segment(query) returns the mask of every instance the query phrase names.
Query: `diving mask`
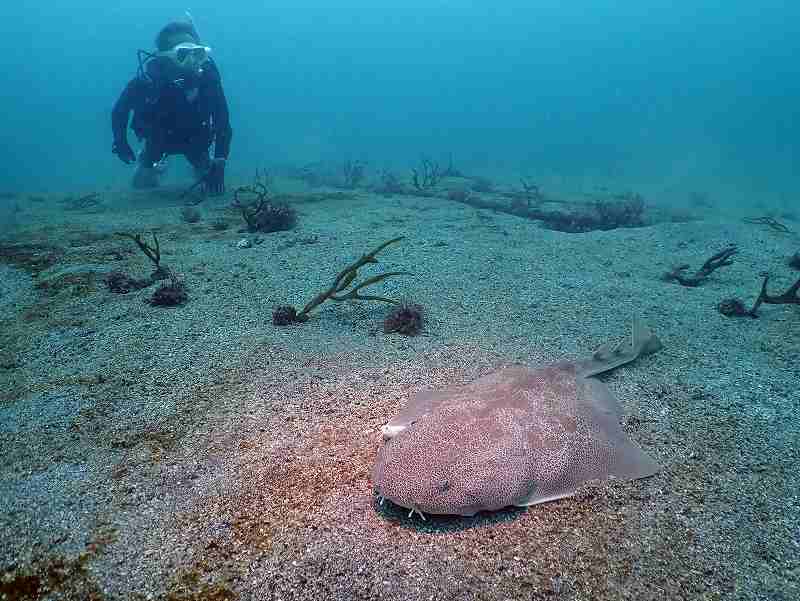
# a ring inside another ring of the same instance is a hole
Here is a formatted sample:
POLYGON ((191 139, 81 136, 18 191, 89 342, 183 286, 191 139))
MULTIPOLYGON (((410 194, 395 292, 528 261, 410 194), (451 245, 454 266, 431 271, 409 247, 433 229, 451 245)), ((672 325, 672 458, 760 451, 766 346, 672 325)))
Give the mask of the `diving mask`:
POLYGON ((169 50, 161 52, 158 54, 172 60, 174 63, 182 68, 191 70, 200 68, 203 64, 207 62, 211 51, 210 47, 189 42, 185 42, 176 45, 169 50))

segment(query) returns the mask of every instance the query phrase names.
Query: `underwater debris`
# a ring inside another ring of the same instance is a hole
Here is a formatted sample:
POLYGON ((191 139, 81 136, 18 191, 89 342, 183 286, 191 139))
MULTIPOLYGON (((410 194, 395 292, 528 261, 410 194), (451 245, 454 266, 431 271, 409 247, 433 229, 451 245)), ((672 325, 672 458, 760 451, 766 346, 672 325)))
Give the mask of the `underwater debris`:
POLYGON ((159 288, 155 290, 148 302, 154 306, 161 306, 172 307, 182 305, 188 300, 188 296, 185 284, 180 280, 176 274, 170 272, 169 281, 162 284, 159 288))
POLYGON ((161 258, 159 242, 155 232, 152 232, 153 244, 149 244, 142 239, 142 235, 138 233, 134 234, 123 232, 117 232, 117 235, 128 238, 134 241, 139 248, 154 265, 155 269, 151 276, 151 280, 162 280, 169 277, 169 269, 160 265, 161 258))
POLYGON ((791 233, 790 229, 782 223, 778 221, 774 218, 769 216, 763 216, 759 217, 744 218, 743 222, 751 224, 757 224, 764 225, 773 230, 782 233, 791 233))
POLYGON ((292 307, 288 305, 282 305, 273 312, 273 325, 287 325, 291 323, 303 323, 309 319, 311 311, 327 300, 339 301, 353 300, 386 302, 392 304, 400 304, 399 301, 376 295, 361 295, 359 291, 369 286, 380 282, 390 277, 412 274, 403 271, 382 273, 371 277, 359 283, 353 283, 358 274, 358 270, 365 265, 379 262, 375 256, 386 247, 402 240, 404 236, 400 236, 383 243, 379 246, 361 257, 356 261, 339 272, 329 288, 317 295, 298 312, 292 307), (353 287, 348 290, 352 283, 353 287))
POLYGON ((296 225, 297 217, 296 211, 287 204, 277 204, 270 202, 270 191, 271 181, 266 171, 262 172, 257 171, 253 184, 237 188, 234 192, 234 199, 232 206, 240 209, 243 218, 247 225, 247 231, 267 233, 290 230, 296 225))
POLYGON ((689 264, 684 264, 674 267, 671 271, 664 274, 663 277, 664 281, 676 281, 680 284, 687 287, 696 287, 704 283, 707 278, 717 269, 722 267, 731 265, 733 263, 732 256, 736 254, 738 248, 734 245, 730 245, 708 259, 693 275, 689 276, 685 275, 685 271, 689 268, 689 264))
POLYGON ((424 323, 424 309, 420 304, 404 301, 390 311, 384 320, 384 333, 391 333, 395 332, 407 336, 415 336, 422 331, 424 323))

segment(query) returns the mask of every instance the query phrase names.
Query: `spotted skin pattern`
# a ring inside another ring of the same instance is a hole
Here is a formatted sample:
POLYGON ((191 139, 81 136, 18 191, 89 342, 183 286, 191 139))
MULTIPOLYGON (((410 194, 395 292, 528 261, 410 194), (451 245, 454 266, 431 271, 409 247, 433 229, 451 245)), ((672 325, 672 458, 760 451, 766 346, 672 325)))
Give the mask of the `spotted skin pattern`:
POLYGON ((613 350, 603 347, 588 360, 563 362, 532 369, 522 366, 507 367, 464 386, 420 393, 383 429, 384 437, 373 473, 373 483, 378 496, 417 513, 469 515, 514 505, 525 506, 570 496, 589 480, 634 479, 653 475, 659 467, 629 441, 619 424, 620 406, 603 382, 591 377, 661 348, 656 338, 636 321, 631 345, 621 345, 613 350))

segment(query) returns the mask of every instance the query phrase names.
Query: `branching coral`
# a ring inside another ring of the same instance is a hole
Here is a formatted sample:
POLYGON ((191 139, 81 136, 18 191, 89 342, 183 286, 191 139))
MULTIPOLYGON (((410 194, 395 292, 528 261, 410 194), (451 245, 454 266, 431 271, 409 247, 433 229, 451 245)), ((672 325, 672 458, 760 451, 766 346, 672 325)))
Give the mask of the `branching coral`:
POLYGON ((435 188, 442 176, 441 168, 438 163, 424 157, 421 160, 420 169, 412 168, 412 183, 417 192, 426 193, 435 188))
POLYGON ((404 237, 397 237, 386 242, 361 257, 338 273, 329 288, 318 294, 298 312, 293 307, 286 305, 276 308, 273 314, 273 325, 285 325, 295 322, 303 323, 310 318, 310 312, 327 300, 340 301, 352 300, 384 302, 397 305, 399 301, 376 295, 363 295, 359 292, 367 287, 380 282, 390 277, 411 274, 407 272, 401 271, 382 273, 368 278, 361 282, 354 283, 358 275, 358 270, 368 264, 378 263, 376 256, 379 252, 388 246, 400 241, 404 237))
POLYGON ((152 233, 153 245, 143 240, 142 235, 138 233, 134 234, 123 232, 118 232, 117 235, 131 239, 154 265, 155 269, 151 276, 151 280, 157 280, 166 279, 169 275, 169 269, 160 265, 161 260, 160 245, 155 232, 152 233))

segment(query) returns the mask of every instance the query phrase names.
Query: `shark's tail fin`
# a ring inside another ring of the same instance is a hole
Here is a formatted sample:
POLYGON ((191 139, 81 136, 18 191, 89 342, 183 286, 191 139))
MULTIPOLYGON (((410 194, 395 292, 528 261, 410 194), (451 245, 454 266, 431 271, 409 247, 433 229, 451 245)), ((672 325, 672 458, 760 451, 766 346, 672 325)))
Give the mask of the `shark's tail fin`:
POLYGON ((634 318, 632 326, 632 334, 630 342, 624 340, 615 346, 611 343, 607 343, 598 348, 589 359, 578 362, 578 374, 584 377, 588 377, 611 370, 630 362, 643 355, 651 354, 664 347, 656 335, 638 318, 634 318))

